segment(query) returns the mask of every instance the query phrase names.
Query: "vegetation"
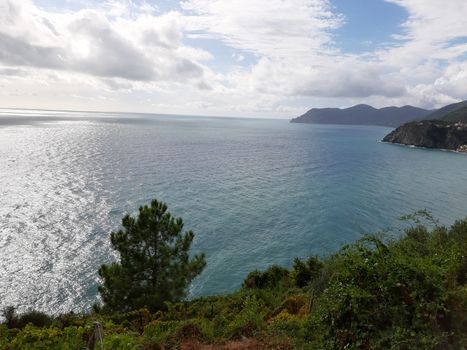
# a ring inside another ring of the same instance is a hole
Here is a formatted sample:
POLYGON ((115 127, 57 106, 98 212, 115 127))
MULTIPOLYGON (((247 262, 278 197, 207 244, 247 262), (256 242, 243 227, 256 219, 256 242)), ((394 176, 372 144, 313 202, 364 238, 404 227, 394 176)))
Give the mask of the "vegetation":
MULTIPOLYGON (((399 349, 467 349, 467 219, 458 221, 449 227, 417 221, 402 233, 371 235, 344 247, 339 252, 323 259, 315 257, 305 260, 295 259, 291 269, 273 266, 264 271, 255 271, 249 274, 239 290, 229 295, 200 298, 191 301, 167 302, 165 309, 154 312, 144 309, 121 313, 93 313, 89 315, 64 315, 42 325, 33 323, 12 325, 7 322, 0 326, 0 349, 84 349, 94 333, 96 320, 104 329, 103 341, 105 349, 399 349)), ((100 348, 98 340, 95 345, 100 348)))
POLYGON ((205 259, 203 254, 197 255, 190 259, 188 252, 195 234, 191 230, 182 234, 183 222, 181 218, 174 218, 167 212, 167 204, 153 200, 149 206, 140 207, 138 218, 127 215, 122 219, 122 229, 111 233, 111 243, 113 248, 119 252, 121 262, 101 266, 99 274, 103 281, 103 285, 98 288, 104 303, 103 311, 124 312, 142 308, 146 308, 153 312, 165 309, 165 302, 179 302, 185 295, 186 289, 191 282, 205 267, 205 259))
POLYGON ((450 114, 467 106, 467 100, 447 105, 439 109, 434 111, 430 114, 428 115, 426 119, 429 120, 444 120, 442 119, 450 120, 450 118, 446 116, 450 114))
POLYGON ((467 121, 467 106, 464 106, 450 113, 449 113, 441 119, 443 120, 451 122, 462 122, 466 123, 467 121))

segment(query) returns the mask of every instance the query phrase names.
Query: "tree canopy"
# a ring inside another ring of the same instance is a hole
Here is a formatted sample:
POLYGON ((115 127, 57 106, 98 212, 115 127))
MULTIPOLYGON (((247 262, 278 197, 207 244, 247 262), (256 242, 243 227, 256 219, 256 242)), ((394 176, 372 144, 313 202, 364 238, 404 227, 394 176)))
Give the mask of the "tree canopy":
POLYGON ((112 232, 110 236, 112 248, 119 252, 121 262, 115 262, 109 265, 103 264, 98 271, 103 283, 98 289, 104 303, 104 310, 115 312, 124 312, 140 308, 147 308, 152 311, 165 309, 165 302, 176 302, 186 296, 186 289, 193 279, 201 273, 206 264, 204 254, 200 254, 190 257, 189 252, 194 236, 192 231, 182 232, 184 224, 181 218, 174 218, 168 211, 165 203, 154 200, 149 205, 140 207, 137 218, 127 215, 122 218, 122 229, 116 232, 112 232))

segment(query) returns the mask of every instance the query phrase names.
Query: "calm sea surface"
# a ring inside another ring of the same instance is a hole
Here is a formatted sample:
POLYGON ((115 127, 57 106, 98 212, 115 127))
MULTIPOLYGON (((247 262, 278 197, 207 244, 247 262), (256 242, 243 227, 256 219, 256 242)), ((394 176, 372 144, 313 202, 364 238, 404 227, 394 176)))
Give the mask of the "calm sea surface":
POLYGON ((237 289, 248 272, 275 264, 289 266, 295 256, 324 255, 337 250, 342 244, 356 240, 365 232, 373 232, 400 225, 399 216, 426 208, 447 225, 467 215, 467 155, 383 144, 378 141, 391 129, 365 126, 333 126, 292 124, 285 120, 270 120, 138 115, 124 115, 2 110, 0 114, 0 307, 13 304, 23 310, 32 307, 52 313, 86 309, 97 300, 97 270, 100 264, 116 259, 109 245, 109 232, 118 228, 122 216, 155 198, 167 202, 172 213, 184 219, 186 228, 195 231, 194 251, 204 251, 207 256, 207 267, 190 288, 190 296, 224 293, 237 289))

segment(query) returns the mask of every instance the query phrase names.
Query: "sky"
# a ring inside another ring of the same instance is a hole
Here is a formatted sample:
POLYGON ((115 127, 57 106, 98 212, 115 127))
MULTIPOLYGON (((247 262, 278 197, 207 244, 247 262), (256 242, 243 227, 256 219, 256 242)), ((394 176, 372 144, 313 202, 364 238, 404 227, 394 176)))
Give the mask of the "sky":
POLYGON ((134 0, 0 0, 0 108, 56 109, 231 116, 295 117, 314 107, 344 107, 364 103, 378 107, 409 104, 430 109, 467 99, 467 0, 134 0))

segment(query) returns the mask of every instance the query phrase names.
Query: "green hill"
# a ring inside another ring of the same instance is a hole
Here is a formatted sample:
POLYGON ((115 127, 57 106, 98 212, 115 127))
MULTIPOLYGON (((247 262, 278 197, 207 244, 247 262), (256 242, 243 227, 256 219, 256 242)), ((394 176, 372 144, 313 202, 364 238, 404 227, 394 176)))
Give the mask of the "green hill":
POLYGON ((442 119, 443 120, 451 122, 462 122, 467 123, 467 105, 466 105, 445 115, 442 119))
POLYGON ((428 120, 441 120, 448 116, 449 114, 454 112, 464 107, 467 107, 467 100, 465 101, 464 101, 448 105, 439 109, 428 115, 425 119, 428 120))

